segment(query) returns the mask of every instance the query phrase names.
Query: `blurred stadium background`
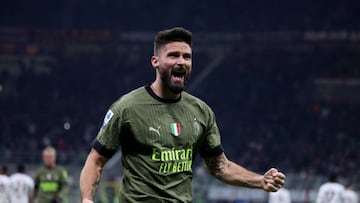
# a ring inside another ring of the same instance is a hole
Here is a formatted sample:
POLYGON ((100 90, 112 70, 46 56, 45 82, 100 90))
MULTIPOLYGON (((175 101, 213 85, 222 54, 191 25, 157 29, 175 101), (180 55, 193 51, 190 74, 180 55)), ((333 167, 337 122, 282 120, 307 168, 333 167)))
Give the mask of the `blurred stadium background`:
MULTIPOLYGON (((190 1, 91 0, 37 1, 14 0, 0 3, 0 163, 14 171, 16 163, 25 163, 29 173, 34 174, 36 168, 41 165, 41 151, 44 146, 51 144, 58 150, 58 164, 65 166, 69 171, 71 188, 70 203, 80 202, 78 186, 79 172, 89 150, 90 143, 95 137, 108 106, 125 92, 153 81, 154 73, 150 65, 153 38, 158 30, 175 26, 184 26, 194 33, 193 74, 187 90, 206 101, 216 113, 224 147, 229 158, 251 169, 262 173, 270 167, 278 167, 288 175, 286 186, 291 192, 294 202, 312 202, 320 185, 331 171, 339 173, 342 182, 352 181, 356 190, 360 191, 360 23, 360 2, 355 0, 299 1, 272 0, 266 1, 212 1, 208 0, 190 1)), ((266 202, 267 194, 261 191, 236 188, 224 185, 209 176, 198 159, 194 167, 194 202, 266 202)), ((115 202, 117 185, 121 172, 118 153, 107 165, 97 197, 97 202, 115 202)))

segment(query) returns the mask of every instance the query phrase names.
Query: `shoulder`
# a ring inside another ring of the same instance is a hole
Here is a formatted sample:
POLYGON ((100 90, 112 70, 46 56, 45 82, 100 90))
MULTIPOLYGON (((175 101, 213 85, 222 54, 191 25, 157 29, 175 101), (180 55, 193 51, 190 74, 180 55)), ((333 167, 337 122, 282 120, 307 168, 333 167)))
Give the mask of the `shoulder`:
POLYGON ((325 190, 329 187, 328 183, 322 183, 324 184, 320 185, 319 190, 319 192, 323 192, 325 190))
POLYGON ((34 182, 33 178, 30 176, 26 174, 21 174, 22 179, 23 179, 30 184, 33 184, 34 182))
POLYGON ((56 166, 55 170, 56 168, 56 173, 61 175, 62 177, 66 179, 68 176, 67 170, 63 167, 61 166, 56 166))
POLYGON ((345 188, 342 184, 338 183, 333 183, 332 182, 331 187, 336 188, 340 190, 345 190, 345 188))
POLYGON ((36 175, 38 175, 44 173, 46 170, 47 169, 43 166, 39 167, 36 171, 36 175))
POLYGON ((344 192, 344 196, 347 196, 356 195, 356 192, 352 190, 345 190, 344 192))
POLYGON ((339 190, 344 191, 345 191, 345 186, 339 183, 338 186, 339 190))
POLYGON ((0 182, 4 183, 5 184, 11 183, 10 182, 10 178, 8 176, 4 175, 0 175, 0 182))
POLYGON ((140 87, 136 89, 135 89, 128 93, 123 95, 118 99, 111 105, 111 109, 115 110, 126 108, 137 103, 145 98, 149 96, 147 92, 146 91, 145 87, 140 87))
POLYGON ((144 86, 140 87, 139 87, 131 91, 126 94, 125 94, 119 98, 116 102, 117 103, 122 102, 126 102, 143 97, 148 94, 144 86))
POLYGON ((9 178, 9 176, 5 175, 0 175, 0 179, 8 180, 9 178))
POLYGON ((62 172, 66 172, 66 169, 62 166, 57 165, 55 168, 57 171, 62 172))
POLYGON ((10 181, 12 181, 18 178, 19 178, 20 173, 19 175, 19 173, 15 173, 9 176, 10 181))
POLYGON ((345 190, 345 188, 342 184, 338 183, 329 182, 324 184, 320 187, 320 189, 327 190, 331 189, 332 190, 345 190))
POLYGON ((26 174, 18 173, 16 173, 12 175, 11 174, 10 179, 11 181, 15 181, 20 180, 29 182, 33 182, 33 178, 30 176, 26 174))
POLYGON ((211 108, 206 102, 199 98, 187 92, 183 92, 182 97, 182 101, 194 108, 197 108, 208 113, 210 113, 212 114, 213 112, 211 108))

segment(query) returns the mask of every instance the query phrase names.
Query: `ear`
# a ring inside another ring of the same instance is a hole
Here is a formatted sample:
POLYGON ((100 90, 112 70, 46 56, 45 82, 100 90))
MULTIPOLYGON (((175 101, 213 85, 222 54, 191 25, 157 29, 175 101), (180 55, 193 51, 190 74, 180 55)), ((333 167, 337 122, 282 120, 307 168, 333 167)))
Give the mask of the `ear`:
POLYGON ((151 59, 151 63, 153 67, 154 69, 155 67, 155 69, 159 67, 159 57, 157 56, 152 56, 151 59))

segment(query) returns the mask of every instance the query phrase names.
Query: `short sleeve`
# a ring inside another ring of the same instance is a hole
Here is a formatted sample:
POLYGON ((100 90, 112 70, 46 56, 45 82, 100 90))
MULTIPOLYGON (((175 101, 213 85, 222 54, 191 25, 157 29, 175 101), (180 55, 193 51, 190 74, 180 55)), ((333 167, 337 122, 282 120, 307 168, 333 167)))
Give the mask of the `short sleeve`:
POLYGON ((207 126, 205 132, 205 139, 201 147, 199 152, 202 157, 208 157, 220 155, 223 151, 223 148, 221 144, 221 139, 220 134, 213 111, 209 108, 208 111, 208 121, 207 126))
POLYGON ((110 158, 116 151, 120 143, 121 125, 122 121, 121 117, 121 113, 119 113, 119 109, 112 107, 107 112, 104 118, 104 120, 95 140, 93 141, 92 146, 98 153, 108 158, 110 158))

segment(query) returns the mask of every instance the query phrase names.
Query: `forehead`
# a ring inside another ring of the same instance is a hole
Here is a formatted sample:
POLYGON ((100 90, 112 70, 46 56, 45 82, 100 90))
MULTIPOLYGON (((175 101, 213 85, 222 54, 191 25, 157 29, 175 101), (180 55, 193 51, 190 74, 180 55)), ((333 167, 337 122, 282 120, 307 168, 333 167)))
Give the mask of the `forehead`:
POLYGON ((191 48, 187 43, 183 42, 171 42, 163 46, 160 50, 160 51, 165 53, 174 52, 179 52, 190 53, 192 52, 191 48))
POLYGON ((43 154, 43 156, 53 156, 56 154, 52 151, 44 151, 43 154))

